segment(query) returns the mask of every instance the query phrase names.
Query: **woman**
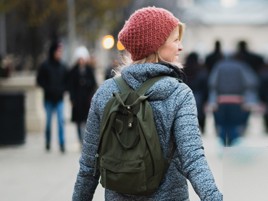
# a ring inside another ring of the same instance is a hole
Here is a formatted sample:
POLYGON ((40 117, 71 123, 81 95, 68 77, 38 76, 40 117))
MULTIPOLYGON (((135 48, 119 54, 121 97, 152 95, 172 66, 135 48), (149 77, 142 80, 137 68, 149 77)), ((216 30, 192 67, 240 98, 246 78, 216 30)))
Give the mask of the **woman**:
MULTIPOLYGON (((196 108, 194 97, 189 87, 177 81, 180 76, 180 70, 173 64, 177 64, 178 57, 182 48, 181 40, 183 29, 183 24, 168 11, 162 8, 148 7, 136 11, 125 24, 118 37, 120 41, 131 56, 132 64, 126 64, 126 67, 122 70, 121 75, 131 88, 136 89, 140 87, 142 83, 151 78, 162 75, 168 75, 168 77, 162 79, 154 84, 145 94, 150 94, 149 100, 153 109, 156 125, 163 153, 168 157, 169 147, 169 143, 173 134, 176 149, 169 167, 157 191, 151 195, 147 196, 138 196, 122 194, 109 190, 105 189, 105 200, 114 201, 130 201, 137 200, 141 201, 150 200, 169 200, 184 201, 189 200, 187 184, 186 179, 189 179, 195 190, 199 196, 203 201, 222 201, 222 195, 216 187, 212 174, 208 166, 205 158, 198 124, 196 108)), ((120 91, 113 79, 108 79, 104 83, 98 90, 93 98, 89 114, 80 164, 80 168, 75 185, 73 196, 73 201, 82 200, 92 200, 94 192, 97 186, 99 178, 99 171, 96 177, 93 176, 94 168, 94 155, 96 154, 99 141, 99 134, 100 124, 105 105, 112 96, 112 93, 120 91)))
POLYGON ((95 91, 97 85, 92 67, 87 64, 89 57, 88 50, 84 47, 78 47, 75 52, 75 59, 76 63, 69 73, 69 86, 70 96, 72 107, 72 121, 76 123, 78 136, 81 145, 83 141, 83 133, 85 129, 85 124, 91 101, 91 99, 95 91))

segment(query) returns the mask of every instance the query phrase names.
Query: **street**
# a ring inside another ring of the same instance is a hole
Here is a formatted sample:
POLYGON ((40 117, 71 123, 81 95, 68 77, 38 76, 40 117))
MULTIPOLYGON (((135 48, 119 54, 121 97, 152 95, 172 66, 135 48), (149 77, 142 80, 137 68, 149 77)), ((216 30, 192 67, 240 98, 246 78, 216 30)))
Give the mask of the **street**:
MULTIPOLYGON (((66 201, 71 200, 72 192, 79 166, 78 162, 80 154, 80 147, 78 141, 74 124, 68 121, 66 123, 66 154, 61 154, 57 144, 56 123, 54 120, 53 129, 52 148, 50 152, 46 152, 44 148, 44 138, 42 133, 31 133, 27 134, 25 145, 0 147, 0 187, 1 201, 17 201, 21 200, 30 201, 66 201)), ((268 168, 267 160, 268 154, 267 143, 268 145, 268 138, 264 132, 261 116, 258 114, 251 115, 245 137, 239 146, 232 148, 227 148, 223 149, 219 144, 215 136, 214 122, 212 117, 209 113, 205 134, 203 137, 204 146, 207 159, 219 188, 224 194, 224 200, 229 201, 253 201, 251 200, 265 201, 264 195, 268 186, 268 177, 266 173, 268 168)), ((99 184, 94 197, 94 201, 100 201, 104 200, 104 191, 99 184)), ((189 182, 190 194, 190 200, 195 201, 199 200, 189 182)))

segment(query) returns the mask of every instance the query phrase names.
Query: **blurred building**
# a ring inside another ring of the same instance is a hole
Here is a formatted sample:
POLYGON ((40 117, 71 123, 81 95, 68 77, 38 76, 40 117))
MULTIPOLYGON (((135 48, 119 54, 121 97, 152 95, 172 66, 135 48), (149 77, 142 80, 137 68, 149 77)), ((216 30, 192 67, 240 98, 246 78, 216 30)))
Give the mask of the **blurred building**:
POLYGON ((230 53, 234 51, 239 40, 244 40, 248 42, 249 49, 263 55, 267 60, 268 56, 268 40, 267 36, 268 28, 268 13, 267 11, 268 1, 264 0, 178 0, 178 5, 181 9, 178 14, 181 16, 182 21, 186 23, 186 33, 184 39, 184 47, 185 53, 194 50, 198 52, 202 57, 213 49, 214 42, 217 40, 221 40, 223 49, 226 53, 230 53))

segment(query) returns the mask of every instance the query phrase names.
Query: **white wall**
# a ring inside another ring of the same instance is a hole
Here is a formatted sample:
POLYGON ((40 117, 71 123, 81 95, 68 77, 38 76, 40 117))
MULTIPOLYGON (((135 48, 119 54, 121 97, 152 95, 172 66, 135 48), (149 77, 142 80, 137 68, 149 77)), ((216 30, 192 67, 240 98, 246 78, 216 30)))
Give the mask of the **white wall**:
POLYGON ((244 40, 248 42, 248 48, 251 50, 261 54, 268 60, 268 26, 261 26, 257 25, 253 26, 239 25, 219 25, 187 26, 186 24, 186 29, 183 42, 184 48, 184 55, 191 51, 197 51, 201 57, 206 55, 208 52, 212 51, 214 47, 214 43, 217 39, 221 41, 223 50, 228 53, 235 51, 238 40, 244 40))

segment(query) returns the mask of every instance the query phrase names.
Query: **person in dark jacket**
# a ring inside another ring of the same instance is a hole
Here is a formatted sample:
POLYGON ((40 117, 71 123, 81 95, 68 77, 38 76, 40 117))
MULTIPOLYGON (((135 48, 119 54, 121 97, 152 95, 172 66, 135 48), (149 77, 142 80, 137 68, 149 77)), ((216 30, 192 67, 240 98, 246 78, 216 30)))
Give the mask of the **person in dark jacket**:
POLYGON ((191 52, 186 58, 185 64, 184 67, 184 71, 186 75, 185 83, 192 89, 196 102, 197 106, 198 116, 199 125, 202 133, 204 133, 205 127, 205 121, 206 117, 205 112, 205 105, 207 101, 208 95, 208 82, 207 84, 208 78, 208 74, 206 69, 200 64, 198 54, 195 52, 191 52))
POLYGON ((264 123, 266 134, 268 134, 268 65, 264 65, 264 66, 261 71, 259 75, 260 75, 260 81, 259 94, 260 100, 262 104, 263 109, 263 113, 264 123))
POLYGON ((76 123, 79 141, 82 145, 83 139, 83 132, 85 128, 85 124, 92 97, 96 89, 97 85, 93 69, 92 67, 88 65, 89 53, 85 47, 78 47, 75 52, 75 64, 69 73, 69 88, 70 96, 72 107, 72 121, 76 123))
MULTIPOLYGON (((180 73, 178 58, 183 48, 181 40, 183 31, 183 24, 170 12, 162 8, 150 7, 146 7, 138 10, 128 19, 118 36, 119 40, 130 54, 131 58, 127 59, 124 67, 121 72, 121 76, 130 87, 135 90, 139 88, 145 81, 157 76, 167 76, 158 81, 145 93, 152 108, 158 136, 163 154, 167 157, 170 152, 170 142, 174 143, 176 148, 166 173, 156 191, 149 195, 144 196, 125 194, 114 191, 110 189, 105 189, 105 200, 110 201, 165 201, 169 200, 176 201, 189 201, 187 180, 188 178, 201 201, 222 201, 223 197, 217 187, 211 171, 206 160, 197 119, 197 112, 194 97, 190 88, 185 84, 178 81, 180 73)), ((101 123, 103 116, 105 106, 109 100, 119 89, 114 79, 111 78, 105 81, 94 94, 89 112, 83 146, 80 161, 80 166, 75 185, 72 200, 77 201, 93 200, 94 193, 99 182, 100 174, 100 169, 96 164, 98 157, 97 151, 100 138, 101 123)), ((142 166, 133 160, 134 166, 139 168, 142 166)), ((124 166, 124 161, 114 169, 124 166)))
POLYGON ((235 58, 248 64, 252 69, 258 76, 260 75, 260 71, 264 66, 264 58, 260 55, 253 52, 249 50, 247 42, 242 40, 243 41, 239 41, 237 45, 237 51, 234 56, 235 58))
POLYGON ((220 61, 214 68, 209 78, 209 87, 210 91, 209 98, 209 103, 210 107, 214 112, 215 121, 218 132, 222 145, 227 146, 233 146, 237 144, 245 129, 247 121, 249 116, 249 112, 256 109, 258 106, 258 102, 259 102, 257 94, 258 84, 258 79, 256 75, 252 69, 245 63, 234 58, 228 58, 229 57, 220 61))
POLYGON ((66 89, 67 83, 67 69, 65 65, 61 62, 62 52, 62 47, 61 43, 57 42, 52 42, 51 46, 50 46, 47 60, 42 63, 38 70, 37 77, 37 84, 43 89, 44 93, 44 101, 46 116, 45 138, 46 140, 46 150, 49 151, 51 147, 51 122, 53 113, 56 112, 57 116, 58 134, 60 150, 61 152, 65 152, 65 139, 64 134, 65 136, 64 123, 64 108, 63 99, 64 93, 66 89))
POLYGON ((217 41, 215 41, 214 47, 214 51, 207 55, 205 59, 205 64, 209 74, 210 74, 214 67, 217 63, 218 62, 222 59, 224 58, 224 56, 222 52, 221 43, 218 39, 217 41))

